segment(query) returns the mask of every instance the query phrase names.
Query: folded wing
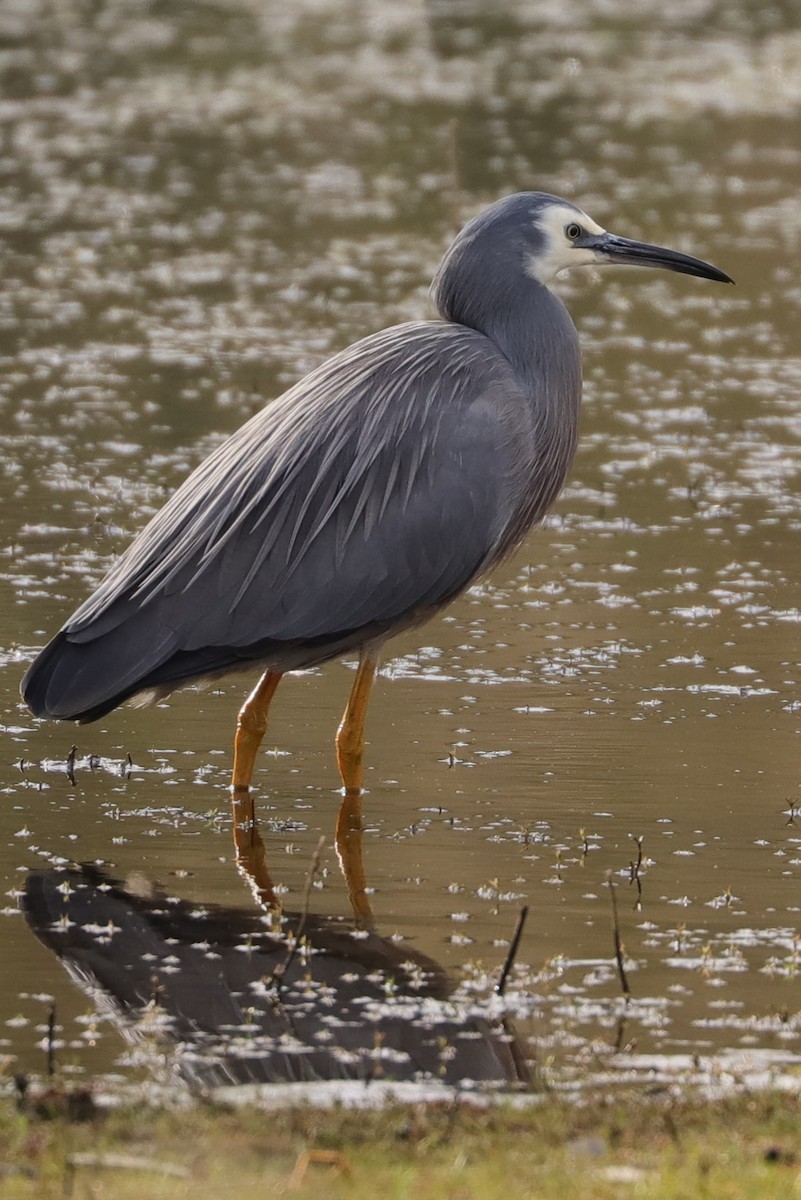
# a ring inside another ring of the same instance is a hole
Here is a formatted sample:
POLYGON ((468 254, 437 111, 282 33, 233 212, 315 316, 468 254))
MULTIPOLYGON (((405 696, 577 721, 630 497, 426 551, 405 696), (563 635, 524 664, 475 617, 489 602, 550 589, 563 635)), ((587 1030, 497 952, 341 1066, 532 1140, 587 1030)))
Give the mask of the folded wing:
POLYGON ((132 544, 102 583, 31 666, 22 691, 35 714, 90 721, 137 693, 165 694, 181 684, 258 661, 279 669, 307 666, 423 619, 469 584, 496 556, 515 509, 515 430, 507 415, 522 408, 513 374, 500 353, 480 333, 446 324, 422 323, 388 329, 338 354, 251 420, 202 463, 132 544))

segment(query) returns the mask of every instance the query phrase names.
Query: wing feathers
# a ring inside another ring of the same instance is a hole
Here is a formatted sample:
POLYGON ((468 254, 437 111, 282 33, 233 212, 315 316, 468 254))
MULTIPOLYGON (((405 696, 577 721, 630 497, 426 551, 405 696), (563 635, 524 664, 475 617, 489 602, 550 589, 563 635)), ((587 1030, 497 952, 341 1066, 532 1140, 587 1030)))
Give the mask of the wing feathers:
POLYGON ((490 341, 474 331, 439 323, 420 323, 387 330, 343 351, 247 423, 195 471, 125 553, 97 590, 65 626, 59 645, 69 644, 74 684, 66 682, 67 664, 52 673, 63 693, 58 715, 85 694, 88 708, 104 705, 115 686, 118 694, 170 674, 166 662, 173 654, 189 678, 193 653, 199 663, 247 654, 299 640, 320 643, 320 661, 326 657, 326 640, 338 646, 354 629, 389 630, 441 604, 469 583, 497 551, 499 535, 511 517, 508 494, 509 434, 498 413, 523 404, 510 367, 490 341), (90 686, 89 647, 115 658, 107 685, 90 686), (84 652, 87 666, 75 666, 77 653, 84 652))

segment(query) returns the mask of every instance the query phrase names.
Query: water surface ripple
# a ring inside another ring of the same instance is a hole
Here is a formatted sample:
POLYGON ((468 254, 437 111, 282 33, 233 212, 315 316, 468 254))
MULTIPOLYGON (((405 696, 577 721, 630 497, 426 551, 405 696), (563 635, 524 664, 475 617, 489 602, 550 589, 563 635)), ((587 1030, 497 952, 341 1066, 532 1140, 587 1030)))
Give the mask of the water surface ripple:
MULTIPOLYGON (((218 440, 331 351, 380 326, 426 315, 428 279, 458 222, 501 193, 533 187, 571 196, 614 231, 702 255, 732 273, 736 289, 679 276, 619 271, 577 273, 559 285, 581 331, 587 383, 581 445, 570 484, 551 518, 501 570, 425 628, 392 642, 369 716, 365 852, 379 933, 444 966, 466 995, 485 1004, 523 902, 531 913, 506 1000, 528 1060, 566 1087, 588 1075, 672 1079, 694 1061, 725 1079, 780 1078, 798 1059, 801 824, 798 774, 801 474, 798 151, 801 37, 791 6, 736 3, 462 3, 322 5, 315 0, 53 6, 20 0, 0 11, 0 697, 2 730, 0 1054, 14 1070, 42 1070, 41 1032, 57 996, 61 1062, 82 1073, 129 1072, 120 1039, 23 924, 19 899, 28 870, 92 861, 117 880, 139 872, 190 904, 253 905, 231 862, 226 770, 241 684, 178 696, 159 710, 119 712, 86 729, 35 723, 17 699, 23 667, 175 486, 218 440), (610 933, 609 878, 616 887, 632 1002, 623 1007, 610 933)), ((264 833, 288 909, 299 910, 318 837, 329 838, 311 900, 320 919, 343 915, 347 901, 330 844, 338 798, 332 740, 353 664, 338 664, 285 681, 257 775, 264 833)))

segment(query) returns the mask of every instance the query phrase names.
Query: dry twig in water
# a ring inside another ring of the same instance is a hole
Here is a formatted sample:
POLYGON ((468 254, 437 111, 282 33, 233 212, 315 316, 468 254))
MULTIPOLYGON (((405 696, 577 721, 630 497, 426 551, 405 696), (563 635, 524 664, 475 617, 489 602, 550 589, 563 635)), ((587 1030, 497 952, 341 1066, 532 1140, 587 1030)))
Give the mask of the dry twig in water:
POLYGON ((503 996, 509 974, 514 963, 522 934, 528 914, 528 906, 524 905, 520 910, 513 935, 500 977, 495 989, 497 995, 503 996))
POLYGON ((622 945, 620 935, 616 894, 615 885, 610 874, 607 874, 607 883, 610 891, 612 910, 612 922, 616 964, 623 994, 627 1003, 631 997, 631 993, 624 964, 622 945))
POLYGON ((321 837, 313 854, 306 881, 303 904, 299 921, 295 933, 293 942, 283 963, 277 965, 271 975, 270 984, 275 987, 279 988, 298 950, 309 914, 311 891, 315 877, 319 869, 321 852, 325 844, 325 837, 321 837))

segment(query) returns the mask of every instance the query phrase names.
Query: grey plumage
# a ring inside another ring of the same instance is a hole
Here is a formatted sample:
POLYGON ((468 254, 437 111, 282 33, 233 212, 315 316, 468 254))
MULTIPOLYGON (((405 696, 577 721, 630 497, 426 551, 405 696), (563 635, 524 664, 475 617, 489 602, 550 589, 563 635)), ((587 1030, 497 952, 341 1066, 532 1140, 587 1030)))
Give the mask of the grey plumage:
MULTIPOLYGON (((91 721, 132 697, 157 698, 192 680, 222 674, 258 663, 276 672, 307 667, 425 620, 495 564, 543 517, 563 486, 576 446, 581 388, 579 342, 566 308, 547 287, 548 275, 572 248, 578 263, 632 255, 637 244, 606 234, 577 208, 543 193, 525 193, 499 202, 466 226, 444 257, 433 286, 440 321, 403 324, 366 338, 336 355, 249 421, 188 478, 29 669, 21 687, 34 714, 91 721), (565 247, 558 240, 566 218, 565 247)), ((728 278, 700 261, 648 246, 653 264, 716 278, 728 278)))

